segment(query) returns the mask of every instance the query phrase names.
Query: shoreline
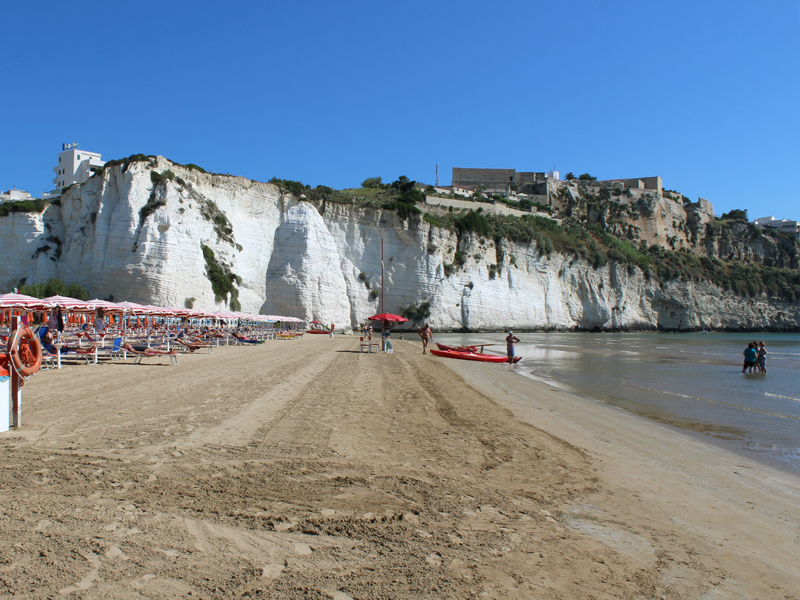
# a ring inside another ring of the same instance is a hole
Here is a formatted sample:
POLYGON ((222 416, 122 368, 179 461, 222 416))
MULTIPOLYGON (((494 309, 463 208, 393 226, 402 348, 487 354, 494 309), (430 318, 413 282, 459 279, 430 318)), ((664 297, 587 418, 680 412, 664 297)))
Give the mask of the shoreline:
POLYGON ((354 336, 307 336, 298 340, 219 349, 212 355, 181 355, 179 368, 154 360, 148 366, 117 362, 47 372, 28 381, 23 394, 23 429, 0 434, 0 539, 0 590, 36 599, 54 596, 110 599, 178 597, 323 598, 559 597, 796 598, 800 588, 798 504, 800 481, 615 408, 582 399, 540 382, 510 378, 504 366, 422 357, 419 342, 394 340, 394 354, 361 354, 354 336))
POLYGON ((515 372, 486 369, 484 364, 472 368, 450 360, 448 366, 474 388, 486 394, 521 420, 585 451, 600 464, 606 485, 628 490, 631 495, 646 496, 656 512, 663 513, 671 524, 680 524, 698 533, 713 544, 730 550, 729 559, 743 566, 753 556, 758 556, 774 566, 778 565, 800 585, 800 569, 792 559, 800 550, 800 479, 796 474, 714 444, 703 436, 669 424, 664 424, 627 410, 549 383, 541 379, 515 372), (677 494, 670 488, 677 485, 690 489, 677 494), (687 500, 680 498, 686 492, 687 500))
MULTIPOLYGON (((723 334, 767 333, 772 334, 800 334, 800 323, 796 326, 791 328, 770 327, 736 328, 728 328, 698 327, 681 329, 677 328, 669 328, 661 326, 653 327, 603 328, 599 327, 587 328, 574 327, 570 328, 524 328, 512 326, 507 326, 494 329, 469 329, 461 328, 457 329, 437 328, 436 332, 442 334, 505 334, 510 329, 518 333, 554 333, 558 334, 575 333, 599 334, 606 333, 612 334, 627 333, 656 333, 683 334, 687 333, 710 334, 718 333, 723 334)), ((401 327, 391 329, 393 333, 411 333, 416 334, 418 328, 412 327, 405 329, 401 327)), ((357 335, 359 330, 341 330, 343 335, 357 335)))
POLYGON ((681 420, 674 418, 663 418, 649 414, 644 410, 622 406, 632 402, 621 398, 620 402, 608 401, 594 397, 564 382, 554 379, 550 380, 529 373, 525 374, 517 372, 516 375, 545 386, 555 387, 572 396, 577 397, 586 402, 598 403, 603 406, 620 410, 651 423, 655 423, 670 430, 674 433, 687 436, 703 444, 732 454, 754 463, 786 474, 793 477, 800 477, 800 469, 767 455, 743 448, 727 440, 710 435, 701 430, 694 421, 685 420, 685 425, 681 424, 681 420))
MULTIPOLYGON (((562 368, 549 369, 550 361, 558 361, 562 353, 574 353, 581 358, 607 355, 609 351, 603 340, 620 345, 610 346, 623 355, 648 356, 647 361, 661 361, 667 350, 677 348, 688 361, 715 369, 711 376, 719 376, 721 370, 730 371, 726 375, 738 380, 739 365, 727 359, 731 341, 742 340, 747 341, 746 334, 729 334, 711 339, 704 336, 694 335, 683 339, 666 337, 661 339, 651 333, 630 338, 630 349, 623 346, 628 343, 625 334, 614 334, 608 338, 591 334, 587 338, 563 334, 553 339, 541 334, 535 337, 524 339, 518 351, 525 359, 517 366, 516 374, 546 386, 557 387, 570 394, 622 410, 650 421, 669 427, 676 432, 794 476, 800 476, 800 466, 796 453, 796 436, 786 435, 776 440, 774 430, 763 429, 764 423, 741 421, 735 424, 718 413, 676 409, 663 401, 665 397, 678 396, 703 405, 712 406, 733 402, 730 408, 743 411, 751 410, 787 423, 793 423, 798 419, 793 407, 762 407, 755 404, 742 403, 741 389, 733 389, 741 395, 731 400, 709 388, 702 390, 688 385, 668 387, 668 380, 651 380, 635 393, 630 393, 633 388, 617 389, 607 384, 611 381, 627 381, 629 372, 611 369, 609 378, 599 385, 576 376, 580 372, 562 368), (648 355, 647 347, 655 348, 659 343, 662 356, 648 355), (708 348, 707 344, 716 344, 715 349, 708 348), (692 342, 703 346, 686 346, 692 342)), ((764 395, 797 401, 796 397, 780 395, 787 393, 786 384, 796 380, 796 371, 783 369, 774 383, 784 389, 755 388, 755 394, 762 394, 768 389, 777 393, 764 395)), ((480 341, 495 343, 484 352, 500 356, 505 355, 503 343, 486 335, 480 341)), ((774 344, 786 343, 787 334, 770 334, 763 337, 774 350, 774 344)), ((793 351, 783 347, 775 350, 777 360, 795 357, 793 351)), ((465 343, 455 340, 459 337, 445 334, 439 337, 449 344, 465 343)), ((767 375, 754 374, 743 376, 767 383, 767 375)), ((638 366, 634 371, 644 368, 646 374, 647 367, 638 366)))

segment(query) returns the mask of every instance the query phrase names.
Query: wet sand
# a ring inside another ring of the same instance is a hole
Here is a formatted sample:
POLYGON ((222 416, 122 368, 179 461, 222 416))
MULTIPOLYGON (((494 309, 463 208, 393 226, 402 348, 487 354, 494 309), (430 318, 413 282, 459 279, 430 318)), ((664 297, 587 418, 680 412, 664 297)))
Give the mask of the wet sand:
POLYGON ((35 598, 334 598, 797 598, 800 580, 799 480, 613 408, 518 378, 503 365, 485 365, 421 356, 419 344, 396 341, 394 355, 359 354, 357 337, 310 337, 182 357, 178 368, 163 360, 76 366, 35 376, 24 389, 22 429, 0 434, 0 596, 35 598))

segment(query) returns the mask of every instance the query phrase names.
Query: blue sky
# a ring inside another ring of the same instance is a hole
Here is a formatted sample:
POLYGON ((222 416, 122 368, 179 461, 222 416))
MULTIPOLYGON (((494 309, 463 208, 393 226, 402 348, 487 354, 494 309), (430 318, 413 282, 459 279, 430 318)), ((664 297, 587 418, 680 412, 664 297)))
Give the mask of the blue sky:
POLYGON ((0 97, 0 189, 23 188, 36 195, 52 187, 52 170, 62 143, 73 142, 110 160, 141 152, 263 181, 275 176, 339 188, 357 186, 365 177, 381 175, 387 182, 402 174, 432 184, 438 162, 441 183, 450 183, 452 167, 495 167, 589 173, 601 179, 660 175, 668 189, 711 200, 717 213, 745 207, 751 215, 800 219, 800 7, 797 2, 567 0, 560 2, 241 2, 144 2, 86 5, 58 2, 2 3, 0 21, 4 23, 0 63, 4 92, 0 97))

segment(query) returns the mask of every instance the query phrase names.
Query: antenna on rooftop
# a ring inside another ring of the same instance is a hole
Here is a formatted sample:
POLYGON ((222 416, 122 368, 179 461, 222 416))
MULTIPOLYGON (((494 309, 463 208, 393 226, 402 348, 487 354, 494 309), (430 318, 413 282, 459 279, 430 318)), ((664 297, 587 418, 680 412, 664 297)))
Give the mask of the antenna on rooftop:
POLYGON ((436 169, 435 186, 438 187, 439 185, 439 171, 438 166, 439 168, 438 162, 436 165, 436 169))

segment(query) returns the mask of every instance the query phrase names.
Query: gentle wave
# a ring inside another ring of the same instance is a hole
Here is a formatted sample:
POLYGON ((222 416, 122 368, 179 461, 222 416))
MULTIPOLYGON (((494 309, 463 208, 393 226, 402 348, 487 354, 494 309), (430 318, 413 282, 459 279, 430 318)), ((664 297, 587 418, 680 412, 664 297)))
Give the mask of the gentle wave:
POLYGON ((779 452, 774 456, 780 461, 789 464, 793 466, 797 465, 800 460, 800 448, 795 450, 788 450, 779 452))
POLYGON ((707 398, 694 396, 663 390, 655 389, 626 382, 621 383, 644 390, 694 400, 715 404, 768 416, 798 421, 800 421, 800 417, 791 416, 773 412, 761 410, 754 408, 707 398))
POLYGON ((767 396, 785 399, 800 402, 800 398, 796 398, 782 395, 778 394, 774 394, 767 392, 763 393, 767 396))

